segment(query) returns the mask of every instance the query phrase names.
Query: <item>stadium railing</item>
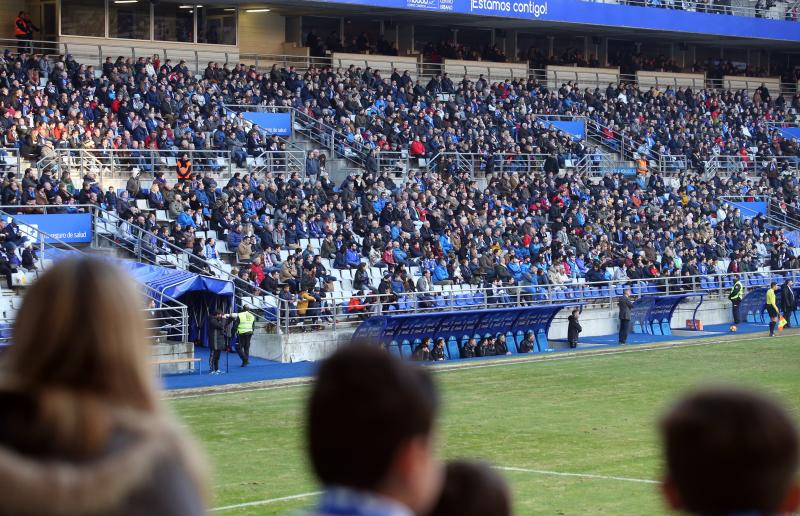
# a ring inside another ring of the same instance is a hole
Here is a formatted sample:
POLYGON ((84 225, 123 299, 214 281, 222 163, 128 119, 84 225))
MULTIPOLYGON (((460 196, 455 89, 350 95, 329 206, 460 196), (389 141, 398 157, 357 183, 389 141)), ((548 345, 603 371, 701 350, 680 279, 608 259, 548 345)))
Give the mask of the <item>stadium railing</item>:
MULTIPOLYGON (((280 329, 280 316, 277 312, 278 298, 273 294, 263 290, 258 286, 246 284, 232 273, 233 266, 227 264, 220 259, 215 260, 196 256, 189 250, 179 247, 149 231, 135 226, 130 226, 114 213, 94 207, 91 211, 93 218, 93 237, 95 247, 107 246, 122 248, 139 262, 171 268, 176 268, 232 282, 239 307, 245 302, 262 310, 256 314, 258 322, 280 329)), ((236 250, 229 250, 224 240, 217 239, 216 251, 221 255, 233 255, 236 250)), ((206 237, 207 232, 195 232, 196 237, 206 237)), ((264 329, 262 324, 258 329, 264 329)))
MULTIPOLYGON (((527 76, 543 84, 549 84, 556 89, 563 83, 577 83, 583 88, 598 88, 603 89, 612 83, 638 84, 637 74, 614 73, 614 69, 584 67, 580 66, 560 65, 543 69, 529 67, 527 76), (547 71, 551 68, 558 71, 547 71)), ((254 64, 257 70, 264 73, 269 72, 273 64, 280 66, 291 66, 302 72, 314 67, 332 67, 339 70, 345 70, 336 66, 330 56, 321 57, 288 56, 264 54, 247 54, 248 61, 254 64)), ((727 81, 722 78, 707 77, 703 80, 692 79, 691 83, 694 88, 725 89, 726 85, 739 86, 744 78, 748 91, 752 88, 751 84, 760 78, 744 77, 737 79, 733 76, 727 77, 727 81)), ((418 61, 415 70, 409 70, 414 79, 423 81, 443 72, 443 64, 439 62, 418 61)), ((484 67, 486 72, 484 78, 491 82, 501 81, 511 78, 510 74, 495 75, 492 70, 497 69, 502 72, 503 62, 475 61, 473 66, 484 67)), ((672 72, 646 72, 649 81, 661 88, 679 84, 672 72)), ((797 84, 793 82, 784 83, 780 82, 780 91, 785 95, 793 95, 798 89, 797 84)), ((373 66, 372 68, 381 72, 385 80, 392 71, 391 67, 384 68, 373 66)), ((392 56, 378 56, 365 54, 365 56, 379 58, 389 58, 392 56)), ((453 76, 454 83, 463 78, 453 76)))
POLYGON ((227 178, 232 176, 232 161, 230 151, 202 150, 97 149, 71 148, 56 148, 53 152, 42 157, 35 164, 40 173, 46 171, 56 175, 65 170, 78 171, 83 175, 88 172, 94 173, 97 179, 127 179, 134 168, 138 168, 144 178, 153 177, 154 172, 176 173, 176 162, 185 152, 192 163, 192 171, 202 173, 211 172, 227 178))
POLYGON ((14 148, 0 147, 0 173, 7 172, 14 172, 18 178, 20 177, 21 167, 21 156, 18 148, 14 148))
MULTIPOLYGON (((31 40, 25 42, 30 53, 39 54, 52 58, 70 55, 79 63, 95 66, 99 71, 106 57, 110 57, 114 60, 120 56, 126 58, 152 57, 157 54, 163 63, 169 58, 176 65, 183 60, 191 73, 195 75, 201 75, 209 62, 217 62, 230 65, 237 64, 240 58, 239 53, 225 50, 191 49, 184 45, 180 47, 164 45, 152 46, 150 41, 144 42, 146 46, 137 45, 133 43, 127 45, 122 39, 103 44, 83 43, 72 41, 55 41, 31 40)), ((15 53, 21 48, 19 40, 7 38, 0 38, 0 51, 9 50, 15 53)))
MULTIPOLYGON (((754 195, 750 196, 742 195, 728 195, 719 197, 719 200, 731 204, 742 212, 747 211, 748 205, 743 203, 749 203, 753 202, 764 203, 765 213, 761 214, 765 217, 768 224, 781 227, 794 231, 800 231, 800 209, 796 206, 774 198, 770 195, 754 195)), ((742 216, 753 217, 762 213, 754 210, 748 213, 742 213, 742 216)))
MULTIPOLYGON (((194 75, 202 74, 208 62, 218 62, 228 65, 242 63, 254 65, 258 71, 268 73, 273 66, 286 68, 293 67, 301 72, 313 67, 336 66, 331 56, 317 56, 290 54, 266 54, 246 53, 242 54, 226 51, 195 50, 165 46, 145 48, 116 41, 112 44, 99 45, 35 40, 29 42, 34 53, 57 58, 70 54, 79 62, 96 66, 99 72, 106 57, 116 58, 120 56, 128 58, 150 57, 156 53, 162 61, 170 58, 177 65, 182 59, 194 75)), ((578 82, 581 86, 603 88, 609 84, 609 74, 605 72, 591 72, 591 68, 575 67, 576 76, 572 77, 573 73, 566 72, 557 78, 559 82, 578 82)), ((732 14, 773 19, 784 19, 773 9, 758 10, 753 7, 741 6, 731 6, 728 13, 725 7, 707 4, 705 12, 732 14)), ((412 73, 415 79, 425 79, 443 71, 443 64, 420 59, 412 73)), ((486 79, 492 81, 505 80, 511 76, 501 76, 508 63, 488 61, 474 61, 487 70, 486 79)), ((528 76, 545 83, 549 77, 546 69, 528 68, 528 76)), ((0 50, 8 49, 15 53, 18 48, 19 40, 0 37, 0 50)), ((718 89, 725 87, 725 80, 718 78, 706 78, 704 87, 718 89)), ((797 83, 780 83, 781 92, 790 96, 799 90, 797 83)), ((619 74, 618 82, 636 83, 636 75, 619 74)), ((392 63, 391 56, 372 56, 386 63, 392 63)), ((634 0, 630 3, 646 4, 664 0, 634 0)), ((616 3, 616 0, 584 0, 589 2, 616 3)), ((392 68, 383 69, 378 67, 381 72, 390 73, 392 68)), ((731 77, 728 81, 740 82, 731 77)), ((746 78, 752 82, 758 78, 746 78)), ((800 9, 795 1, 794 7, 800 9)))
MULTIPOLYGON (((471 285, 448 285, 436 286, 433 291, 396 293, 391 296, 362 291, 363 296, 357 296, 361 306, 358 310, 351 310, 348 305, 357 292, 351 289, 325 294, 320 306, 301 314, 298 310, 299 299, 293 302, 279 299, 279 308, 284 334, 323 327, 352 326, 370 315, 432 312, 447 310, 475 310, 487 308, 502 308, 571 302, 580 302, 588 306, 613 308, 626 288, 630 288, 634 297, 692 293, 703 294, 706 300, 725 300, 733 284, 732 273, 718 273, 704 275, 661 278, 613 280, 590 283, 579 279, 558 285, 504 285, 500 287, 482 287, 471 285)), ((782 282, 788 277, 800 281, 800 270, 783 270, 777 271, 743 272, 738 274, 746 288, 766 287, 772 281, 782 282)), ((349 276, 345 283, 352 285, 352 270, 329 270, 334 275, 349 276)), ((380 279, 371 276, 374 284, 380 279)))
MULTIPOLYGON (((141 290, 149 306, 145 309, 146 319, 151 330, 150 338, 155 341, 161 339, 178 339, 182 342, 188 341, 188 308, 182 303, 164 294, 142 287, 141 290)), ((27 207, 13 206, 0 206, 0 217, 4 220, 14 219, 15 223, 24 229, 24 233, 36 237, 36 244, 38 251, 36 276, 47 268, 53 260, 58 258, 56 254, 65 253, 86 256, 85 252, 42 230, 37 226, 20 220, 17 216, 20 212, 28 213, 27 207)), ((65 213, 68 209, 88 211, 95 207, 88 205, 74 205, 72 206, 37 206, 42 214, 47 214, 47 207, 52 212, 56 210, 60 213, 65 213)), ((0 319, 0 346, 3 342, 3 319, 0 319)), ((14 320, 4 312, 5 319, 14 320)))

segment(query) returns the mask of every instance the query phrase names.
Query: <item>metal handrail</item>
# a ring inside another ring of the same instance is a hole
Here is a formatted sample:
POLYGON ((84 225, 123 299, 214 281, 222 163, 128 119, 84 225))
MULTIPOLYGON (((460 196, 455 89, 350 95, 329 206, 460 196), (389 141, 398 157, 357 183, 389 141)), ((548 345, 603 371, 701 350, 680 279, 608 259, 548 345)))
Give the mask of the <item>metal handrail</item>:
POLYGON ((11 171, 15 173, 18 178, 20 175, 22 157, 18 148, 0 147, 0 172, 4 172, 11 171))
MULTIPOLYGON (((347 305, 356 292, 351 290, 348 295, 343 291, 322 297, 323 305, 316 307, 311 314, 300 315, 297 311, 297 300, 291 302, 281 299, 279 303, 279 310, 283 317, 283 331, 289 333, 303 329, 308 324, 313 326, 357 324, 365 317, 385 313, 418 313, 512 307, 571 302, 581 302, 595 306, 612 308, 625 289, 630 288, 634 296, 645 295, 664 295, 688 293, 702 293, 709 299, 725 300, 732 281, 732 273, 727 272, 693 276, 676 276, 665 278, 611 280, 591 283, 572 279, 567 283, 559 285, 504 285, 497 287, 481 287, 470 285, 446 285, 431 291, 392 293, 398 299, 390 303, 373 291, 358 297, 364 309, 354 313, 348 312, 347 305)), ((739 272, 739 276, 746 288, 765 286, 771 281, 780 281, 788 276, 795 280, 800 279, 800 268, 777 271, 739 272)))
POLYGON ((77 168, 82 173, 88 170, 98 173, 99 179, 115 179, 126 178, 133 168, 138 168, 146 177, 159 170, 166 171, 175 171, 175 162, 183 153, 188 155, 194 171, 215 171, 225 170, 228 178, 232 176, 232 160, 230 151, 208 150, 181 150, 120 149, 55 148, 53 154, 40 159, 36 166, 42 170, 50 168, 77 168), (218 159, 223 158, 222 164, 218 159))
MULTIPOLYGON (((258 286, 254 286, 251 292, 244 291, 238 284, 238 278, 212 261, 195 255, 187 249, 181 248, 145 229, 137 227, 136 233, 129 235, 136 240, 133 251, 138 261, 145 261, 157 265, 163 264, 156 259, 159 255, 155 249, 162 249, 168 251, 171 255, 184 256, 187 265, 193 263, 200 264, 211 272, 214 277, 232 282, 236 297, 243 298, 256 296, 278 300, 273 294, 262 289, 258 286)), ((112 223, 116 229, 124 221, 114 213, 109 211, 98 210, 93 211, 93 225, 97 227, 99 219, 112 223)), ((95 230, 95 238, 103 238, 116 245, 118 233, 114 232, 111 238, 95 230)), ((258 318, 267 323, 273 323, 260 314, 256 314, 258 318)))
MULTIPOLYGON (((152 335, 153 340, 160 337, 181 337, 184 342, 188 334, 188 308, 184 304, 169 296, 161 293, 156 294, 145 286, 142 290, 146 298, 156 306, 143 309, 150 312, 159 312, 159 316, 146 318, 153 328, 159 327, 159 335, 152 335), (166 334, 162 333, 165 328, 179 328, 179 334, 166 334), (171 313, 179 313, 177 317, 169 315, 171 313), (162 317, 161 313, 169 314, 162 317), (167 320, 168 324, 162 322, 167 320), (177 325, 173 321, 178 321, 177 325)), ((83 256, 88 256, 85 252, 42 230, 38 227, 20 220, 16 217, 17 213, 10 213, 6 210, 11 209, 16 210, 20 208, 16 206, 0 206, 0 217, 12 219, 18 224, 27 228, 39 237, 39 270, 44 270, 45 266, 44 250, 48 248, 70 251, 83 256), (50 243, 48 240, 57 244, 50 243)), ((35 207, 44 209, 46 214, 46 208, 65 208, 65 206, 48 205, 35 207)), ((72 206, 74 207, 87 208, 92 207, 89 205, 72 206)))
POLYGON ((89 64, 101 68, 106 57, 129 57, 134 59, 158 55, 162 61, 172 60, 177 64, 181 61, 185 62, 189 71, 195 75, 201 74, 209 62, 221 62, 225 64, 232 64, 238 56, 238 52, 234 50, 192 49, 185 47, 172 47, 163 45, 151 46, 153 42, 143 42, 146 46, 125 44, 123 40, 113 40, 113 43, 97 44, 93 42, 65 41, 24 40, 24 43, 16 39, 0 38, 0 50, 8 49, 16 52, 23 48, 30 49, 36 54, 40 54, 49 58, 71 55, 77 60, 84 59, 94 60, 89 64), (186 54, 192 54, 193 59, 186 60, 186 54))

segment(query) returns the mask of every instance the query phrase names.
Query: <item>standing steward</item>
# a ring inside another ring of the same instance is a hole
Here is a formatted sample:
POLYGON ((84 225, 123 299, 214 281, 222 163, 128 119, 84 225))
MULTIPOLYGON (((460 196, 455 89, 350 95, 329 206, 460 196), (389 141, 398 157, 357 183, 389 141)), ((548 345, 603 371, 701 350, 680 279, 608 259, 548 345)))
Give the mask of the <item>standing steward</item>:
POLYGON ((252 310, 249 306, 245 306, 243 311, 238 313, 230 314, 226 316, 238 320, 237 335, 237 352, 242 362, 240 367, 246 367, 249 363, 249 356, 250 342, 254 331, 255 315, 250 311, 252 310))
POLYGON ((192 163, 187 153, 183 153, 180 159, 176 163, 176 170, 179 183, 183 183, 191 180, 192 168, 192 163))
POLYGON ((734 325, 738 325, 740 322, 740 317, 739 308, 744 295, 744 290, 743 285, 738 275, 734 275, 734 284, 728 298, 732 303, 732 313, 734 325))

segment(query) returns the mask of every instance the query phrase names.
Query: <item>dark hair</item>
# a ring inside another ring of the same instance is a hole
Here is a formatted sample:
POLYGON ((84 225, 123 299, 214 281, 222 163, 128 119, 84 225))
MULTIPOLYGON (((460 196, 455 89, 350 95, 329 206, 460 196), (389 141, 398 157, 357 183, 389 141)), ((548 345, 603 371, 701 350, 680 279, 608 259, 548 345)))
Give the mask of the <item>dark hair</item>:
POLYGON ((512 514, 509 490, 505 480, 486 463, 458 460, 446 464, 444 485, 438 501, 430 516, 508 516, 512 514))
POLYGON ((438 399, 432 380, 424 370, 403 362, 391 356, 378 346, 355 343, 342 348, 323 363, 319 370, 308 407, 307 439, 312 467, 322 484, 343 486, 365 490, 373 490, 385 480, 397 451, 415 437, 426 436, 431 433, 438 407, 438 399))
POLYGON ((775 513, 783 502, 796 473, 798 465, 798 441, 797 430, 787 413, 773 401, 751 392, 730 388, 718 388, 699 391, 678 402, 661 421, 661 431, 664 443, 667 479, 673 483, 684 510, 694 513, 721 514, 738 512, 775 513))

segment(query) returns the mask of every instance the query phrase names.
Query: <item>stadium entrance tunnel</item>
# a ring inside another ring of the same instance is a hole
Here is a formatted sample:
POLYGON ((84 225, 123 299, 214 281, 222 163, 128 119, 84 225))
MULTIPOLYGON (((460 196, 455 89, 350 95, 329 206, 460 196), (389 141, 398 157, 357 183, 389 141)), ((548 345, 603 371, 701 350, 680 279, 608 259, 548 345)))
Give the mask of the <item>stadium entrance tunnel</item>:
POLYGON ((548 349, 548 332, 555 317, 563 308, 580 308, 584 303, 544 305, 471 311, 433 312, 429 313, 373 316, 362 322, 352 336, 353 341, 366 341, 380 344, 392 353, 406 358, 410 356, 417 344, 427 337, 434 341, 442 337, 446 343, 445 350, 449 360, 460 359, 462 346, 471 338, 480 339, 488 336, 496 337, 502 334, 506 336, 507 349, 514 354, 519 352, 517 346, 530 331, 534 334, 538 349, 548 349))
POLYGON ((703 302, 704 294, 698 293, 687 293, 674 295, 641 297, 635 301, 631 314, 631 322, 633 333, 638 334, 663 335, 672 335, 670 323, 674 312, 681 303, 690 299, 696 299, 697 303, 693 311, 692 320, 696 319, 697 312, 703 302))

